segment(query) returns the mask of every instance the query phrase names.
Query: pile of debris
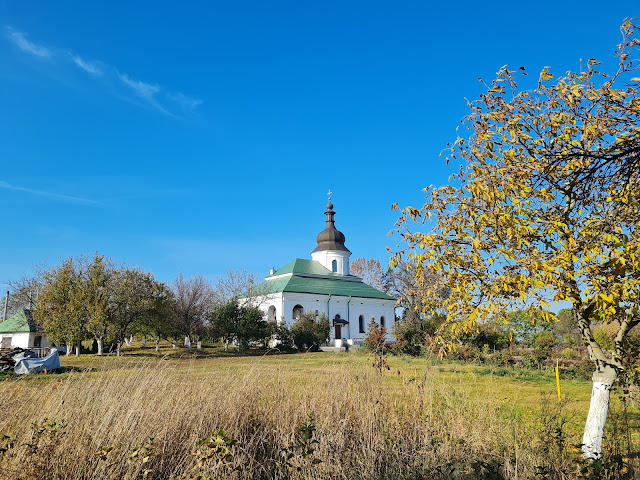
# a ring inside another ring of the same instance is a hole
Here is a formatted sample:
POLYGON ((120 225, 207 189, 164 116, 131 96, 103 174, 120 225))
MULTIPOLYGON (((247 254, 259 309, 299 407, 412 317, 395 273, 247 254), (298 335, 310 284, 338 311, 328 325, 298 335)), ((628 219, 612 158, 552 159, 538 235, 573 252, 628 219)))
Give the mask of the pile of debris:
POLYGON ((58 352, 55 348, 44 358, 38 358, 37 354, 31 350, 19 348, 15 348, 12 350, 0 355, 0 371, 13 370, 17 375, 45 372, 56 370, 60 368, 60 364, 58 352))
POLYGON ((0 371, 13 370, 17 362, 23 358, 32 357, 30 358, 37 357, 35 353, 30 350, 17 347, 9 351, 4 353, 0 353, 0 371))

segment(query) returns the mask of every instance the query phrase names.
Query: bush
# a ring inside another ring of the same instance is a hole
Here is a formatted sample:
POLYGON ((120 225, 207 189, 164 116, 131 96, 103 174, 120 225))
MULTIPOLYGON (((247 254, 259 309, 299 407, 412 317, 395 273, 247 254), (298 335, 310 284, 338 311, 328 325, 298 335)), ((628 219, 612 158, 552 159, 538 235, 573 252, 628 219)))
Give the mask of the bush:
POLYGON ((505 367, 513 365, 511 364, 512 355, 510 351, 505 349, 506 350, 501 350, 496 352, 492 354, 487 357, 487 363, 494 365, 505 367))
POLYGON ((371 320, 368 326, 368 333, 364 340, 364 345, 366 349, 372 352, 379 354, 384 354, 388 349, 388 345, 386 342, 386 336, 387 332, 385 327, 378 327, 377 323, 373 320, 371 320))
POLYGON ((540 369, 544 363, 544 359, 541 359, 539 355, 534 352, 531 352, 525 355, 524 354, 522 361, 522 365, 527 368, 536 369, 540 369))
POLYGON ((290 328, 286 325, 279 325, 275 323, 269 323, 270 330, 271 334, 271 338, 274 342, 276 347, 283 349, 291 349, 294 345, 293 335, 290 328))
POLYGON ((321 345, 328 342, 330 334, 330 323, 325 313, 319 314, 315 312, 306 312, 296 319, 291 328, 291 332, 293 343, 300 351, 317 351, 321 345))
POLYGON ((406 309, 403 318, 396 321, 393 327, 393 333, 397 340, 391 347, 394 353, 403 353, 415 356, 421 356, 428 340, 435 333, 439 324, 442 320, 436 316, 428 318, 412 309, 406 309))

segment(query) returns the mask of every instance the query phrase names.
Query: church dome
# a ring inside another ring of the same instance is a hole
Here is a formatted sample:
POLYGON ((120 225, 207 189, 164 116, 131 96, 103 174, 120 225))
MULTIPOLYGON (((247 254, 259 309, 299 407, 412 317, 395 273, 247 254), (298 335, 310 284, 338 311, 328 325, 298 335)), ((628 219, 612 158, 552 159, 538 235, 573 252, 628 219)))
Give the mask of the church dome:
POLYGON ((335 228, 333 204, 331 202, 330 198, 327 207, 327 211, 325 212, 326 218, 326 227, 317 236, 317 246, 312 253, 329 250, 338 251, 343 251, 351 253, 345 246, 345 235, 335 228))

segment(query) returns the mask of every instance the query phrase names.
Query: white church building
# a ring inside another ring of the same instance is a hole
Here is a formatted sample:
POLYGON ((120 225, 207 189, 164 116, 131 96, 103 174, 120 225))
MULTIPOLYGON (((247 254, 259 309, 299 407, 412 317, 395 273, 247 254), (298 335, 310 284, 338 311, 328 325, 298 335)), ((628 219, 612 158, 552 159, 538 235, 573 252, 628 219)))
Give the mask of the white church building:
POLYGON ((325 313, 331 325, 330 345, 341 348, 344 344, 361 345, 367 333, 367 327, 371 319, 391 333, 395 318, 395 298, 363 282, 362 278, 350 274, 349 263, 351 252, 345 247, 345 235, 335 228, 333 205, 329 197, 326 214, 326 227, 317 235, 317 246, 311 253, 311 259, 296 259, 277 270, 273 269, 262 284, 256 286, 254 292, 265 292, 259 295, 258 305, 266 314, 269 321, 291 326, 296 318, 306 311, 325 313))

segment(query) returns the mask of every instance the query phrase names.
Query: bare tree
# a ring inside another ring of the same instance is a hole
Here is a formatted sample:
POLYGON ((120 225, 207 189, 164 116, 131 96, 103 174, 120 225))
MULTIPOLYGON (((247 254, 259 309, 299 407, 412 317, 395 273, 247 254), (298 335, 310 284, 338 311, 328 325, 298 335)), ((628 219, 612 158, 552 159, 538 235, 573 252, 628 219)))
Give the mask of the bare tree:
POLYGON ((176 320, 178 328, 185 334, 188 339, 189 349, 193 339, 203 335, 206 329, 208 315, 212 308, 214 300, 214 292, 208 280, 203 275, 197 274, 189 278, 185 279, 181 272, 174 282, 173 287, 173 291, 176 307, 176 320))
POLYGON ((23 308, 33 311, 36 305, 38 297, 42 290, 44 285, 44 273, 47 268, 43 265, 34 265, 30 273, 26 273, 16 280, 9 280, 5 282, 9 289, 10 293, 8 305, 7 316, 11 315, 23 308))
POLYGON ((375 259, 370 259, 368 260, 363 257, 358 257, 353 260, 350 265, 350 273, 362 278, 364 282, 381 291, 388 293, 390 288, 388 271, 384 270, 379 260, 375 259))
POLYGON ((224 277, 218 277, 215 283, 215 305, 223 305, 233 300, 240 299, 243 303, 253 307, 259 307, 266 301, 266 297, 271 292, 268 282, 261 282, 261 278, 253 273, 242 270, 237 271, 230 268, 224 277))

